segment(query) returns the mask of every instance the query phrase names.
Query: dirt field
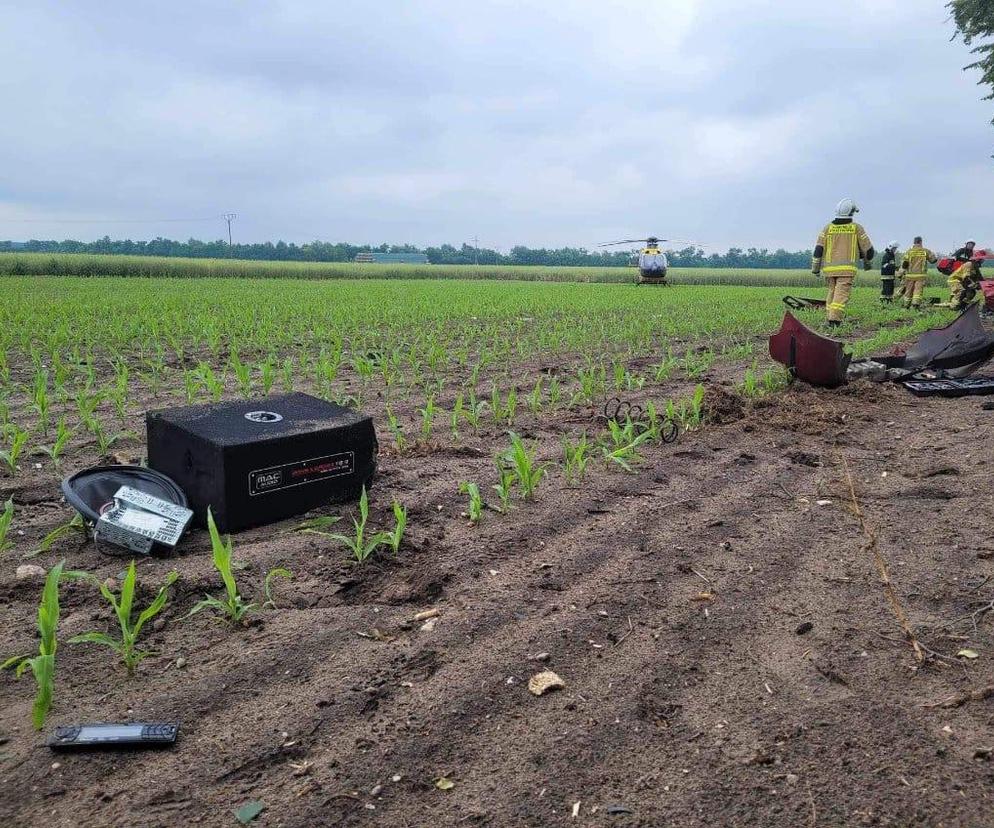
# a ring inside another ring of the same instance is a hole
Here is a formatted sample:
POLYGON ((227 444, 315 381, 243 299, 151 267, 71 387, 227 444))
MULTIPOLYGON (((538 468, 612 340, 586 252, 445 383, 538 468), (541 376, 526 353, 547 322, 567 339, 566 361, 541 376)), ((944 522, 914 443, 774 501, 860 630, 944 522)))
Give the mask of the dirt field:
MULTIPOLYGON (((994 685, 994 619, 961 619, 992 599, 994 415, 977 400, 921 401, 896 388, 860 384, 838 393, 800 388, 752 403, 730 397, 715 374, 707 385, 719 422, 648 451, 636 475, 610 471, 596 461, 581 486, 565 488, 557 469, 534 503, 518 503, 508 517, 488 511, 477 528, 468 526, 458 480, 490 481, 498 429, 485 430, 458 448, 383 455, 372 501, 374 523, 386 525, 392 496, 408 505, 410 526, 400 553, 357 568, 325 539, 291 531, 295 521, 235 536, 242 591, 254 598, 266 570, 284 564, 296 577, 277 586, 280 609, 265 612, 247 629, 233 629, 202 615, 179 620, 204 593, 221 590, 203 531, 189 534, 174 559, 141 561, 142 606, 174 566, 182 571, 165 614, 145 642, 156 650, 130 681, 106 648, 61 644, 50 726, 79 720, 179 719, 183 733, 174 750, 56 756, 30 727, 31 679, 0 678, 0 826, 234 825, 236 808, 255 800, 265 807, 252 825, 533 826, 557 825, 978 826, 991 824, 994 698, 944 708, 936 703, 994 685), (924 645, 942 656, 919 667, 886 599, 868 542, 850 508, 844 461, 899 598, 924 645), (560 674, 566 688, 537 698, 528 692, 527 679, 544 668, 560 674), (428 608, 440 611, 432 629, 412 618, 428 608)), ((67 517, 53 471, 35 471, 16 481, 0 481, 0 499, 15 495, 21 551, 67 517)), ((41 580, 13 577, 21 555, 8 553, 0 577, 0 653, 30 652, 41 580)), ((108 614, 92 587, 65 585, 60 638, 107 626, 108 614)), ((103 577, 118 576, 122 561, 70 540, 32 561, 47 568, 60 559, 103 577)), ((551 462, 560 431, 577 424, 546 416, 524 434, 541 439, 551 462)))

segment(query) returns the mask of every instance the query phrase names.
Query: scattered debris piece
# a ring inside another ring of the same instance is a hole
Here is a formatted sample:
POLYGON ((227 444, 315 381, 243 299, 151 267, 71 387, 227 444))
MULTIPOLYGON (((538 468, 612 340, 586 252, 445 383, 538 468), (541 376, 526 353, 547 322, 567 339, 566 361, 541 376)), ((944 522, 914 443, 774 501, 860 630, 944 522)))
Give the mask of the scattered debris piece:
POLYGON ((565 688, 565 683, 555 672, 549 671, 543 671, 532 676, 528 683, 529 692, 536 696, 541 696, 546 693, 555 690, 565 688))
POLYGON ((987 747, 976 748, 973 754, 973 760, 979 760, 990 761, 994 753, 994 749, 987 747))
POLYGON ((708 591, 702 591, 695 594, 690 600, 697 602, 707 602, 715 600, 715 593, 708 591))
POLYGON ((608 805, 605 812, 610 815, 616 815, 631 814, 634 812, 626 806, 621 804, 608 805))
POLYGON ((543 651, 530 656, 530 660, 537 661, 541 662, 548 661, 550 657, 549 653, 543 651))
POLYGON ((434 618, 429 618, 419 629, 423 632, 432 632, 438 619, 434 618))
POLYGON ((573 804, 572 809, 572 818, 577 818, 580 813, 581 801, 578 801, 573 804))
POLYGON ((820 499, 816 501, 816 505, 822 507, 832 505, 833 501, 828 499, 820 499))
POLYGON ((435 783, 436 788, 445 791, 454 788, 455 784, 452 780, 448 778, 443 776, 436 780, 435 783))
POLYGON ((970 660, 979 658, 979 654, 975 650, 967 648, 963 648, 957 652, 957 657, 965 658, 970 660))
POLYGON ((437 617, 440 615, 440 611, 437 607, 417 613, 412 620, 416 622, 424 621, 428 619, 437 617))
POLYGON ((264 805, 258 801, 252 801, 243 805, 235 812, 235 816, 239 823, 246 825, 255 819, 264 809, 264 805))
POLYGON ((803 635, 809 632, 813 629, 813 622, 807 621, 803 622, 796 628, 795 633, 798 635, 803 635))

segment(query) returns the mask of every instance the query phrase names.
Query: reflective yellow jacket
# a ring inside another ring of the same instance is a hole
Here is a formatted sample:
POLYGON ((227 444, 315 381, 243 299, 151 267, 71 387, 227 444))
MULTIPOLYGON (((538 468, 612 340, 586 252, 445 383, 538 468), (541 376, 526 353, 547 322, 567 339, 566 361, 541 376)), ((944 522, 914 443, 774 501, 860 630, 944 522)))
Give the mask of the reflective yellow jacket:
POLYGON ((812 270, 815 274, 822 273, 827 277, 856 276, 857 264, 860 258, 867 262, 873 259, 874 252, 872 243, 863 227, 852 220, 835 220, 823 229, 817 241, 812 262, 812 270))
POLYGON ((928 267, 928 263, 935 263, 937 259, 936 255, 930 250, 916 243, 906 252, 903 260, 902 269, 903 274, 909 277, 922 276, 927 275, 928 267))

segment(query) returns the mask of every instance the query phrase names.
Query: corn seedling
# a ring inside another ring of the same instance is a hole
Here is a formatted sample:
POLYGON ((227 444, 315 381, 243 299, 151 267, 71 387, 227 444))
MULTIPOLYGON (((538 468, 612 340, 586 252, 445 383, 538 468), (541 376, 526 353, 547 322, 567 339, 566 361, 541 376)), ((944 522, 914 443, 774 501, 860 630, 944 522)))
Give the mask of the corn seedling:
POLYGON ((633 421, 627 420, 624 427, 614 420, 608 420, 611 444, 602 446, 602 451, 605 461, 621 466, 627 472, 634 472, 631 463, 640 459, 636 449, 651 438, 651 431, 638 432, 633 421))
POLYGON ((421 442, 427 444, 430 440, 433 424, 437 409, 436 409, 434 396, 428 396, 424 408, 418 409, 422 419, 421 428, 421 442))
POLYGON ((590 446, 585 431, 576 443, 572 443, 568 438, 563 437, 564 473, 568 482, 575 482, 584 478, 589 457, 588 454, 590 446))
POLYGON ((9 659, 0 665, 0 669, 14 668, 16 677, 20 678, 26 669, 30 668, 36 681, 37 691, 32 710, 32 718, 35 729, 40 730, 43 726, 52 702, 54 690, 55 659, 57 647, 57 627, 60 613, 59 600, 59 585, 64 564, 60 562, 49 571, 42 594, 42 599, 38 610, 39 654, 33 657, 19 656, 9 659))
POLYGON ((533 454, 528 451, 520 437, 513 432, 509 432, 512 446, 502 457, 503 461, 512 468, 518 485, 521 491, 523 499, 530 500, 534 498, 535 491, 545 472, 544 468, 536 465, 533 454))
POLYGON ((271 360, 267 359, 259 365, 260 382, 262 387, 263 394, 268 396, 271 392, 276 380, 276 370, 271 360))
POLYGON ((8 538, 14 514, 14 504, 12 499, 8 499, 4 504, 3 510, 0 514, 0 555, 13 548, 13 543, 8 538))
POLYGON ((459 489, 460 493, 465 494, 469 497, 468 511, 467 512, 470 522, 474 524, 478 523, 482 516, 483 503, 478 484, 471 481, 464 481, 459 484, 459 489))
MULTIPOLYGON (((368 536, 366 528, 368 520, 368 498, 365 486, 363 486, 359 504, 360 519, 353 518, 354 530, 354 537, 348 537, 342 534, 317 532, 346 546, 352 553, 353 558, 359 563, 365 562, 372 553, 381 545, 392 544, 393 538, 389 533, 381 532, 368 536)), ((399 547, 400 538, 397 542, 399 547)), ((406 522, 406 512, 404 518, 406 522)))
POLYGON ((510 510, 510 505, 512 490, 515 479, 515 473, 513 469, 505 466, 498 457, 497 464, 497 468, 500 481, 491 488, 497 493, 501 503, 500 511, 505 514, 510 510))
POLYGON ((281 378, 283 389, 285 393, 291 393, 294 388, 294 364, 292 358, 288 357, 284 359, 281 368, 281 378))
POLYGON ((450 418, 450 428, 454 440, 459 440, 459 435, 458 427, 463 416, 464 406, 464 394, 461 390, 457 396, 454 403, 450 418))
POLYGON ((698 351, 690 350, 686 352, 682 361, 681 367, 686 376, 690 379, 695 379, 700 377, 707 372, 713 363, 715 358, 714 352, 708 349, 698 351))
POLYGON ((398 453, 403 453, 407 447, 409 442, 405 435, 402 427, 391 409, 388 407, 386 411, 388 422, 388 426, 393 436, 396 449, 398 453))
POLYGON ((540 376, 532 390, 527 396, 526 400, 529 410, 535 415, 540 414, 543 404, 543 378, 540 376))
POLYGON ((204 362, 200 362, 193 373, 200 386, 209 394, 214 401, 219 401, 223 395, 224 389, 224 382, 215 373, 211 366, 204 362))
POLYGON ((50 418, 50 399, 48 393, 48 386, 49 376, 47 371, 40 370, 35 374, 31 399, 32 406, 38 415, 39 420, 43 433, 47 436, 50 418))
POLYGON ((15 425, 11 425, 7 427, 8 446, 5 450, 0 450, 0 459, 7 467, 11 474, 16 473, 18 460, 19 460, 30 435, 28 430, 19 428, 15 425))
POLYGON ((226 590, 226 596, 224 600, 208 595, 191 609, 187 618, 205 609, 211 609, 233 624, 243 623, 245 616, 258 609, 256 604, 244 602, 239 593, 232 571, 232 542, 229 535, 222 541, 210 508, 208 508, 207 522, 211 541, 214 565, 221 576, 226 590))
POLYGON ((297 526, 291 531, 318 534, 324 534, 323 530, 339 522, 341 518, 336 516, 319 516, 306 520, 297 526))
POLYGON ((236 349, 232 349, 229 361, 229 364, 234 374, 242 396, 247 398, 251 396, 253 385, 252 375, 250 366, 243 363, 236 349))
POLYGON ((392 531, 382 533, 385 537, 387 543, 395 554, 398 552, 406 529, 407 521, 407 510, 397 500, 393 500, 392 505, 392 509, 395 520, 395 525, 392 531))
POLYGON ((133 609, 136 586, 136 572, 134 559, 129 565, 121 585, 120 593, 116 596, 107 585, 91 575, 86 578, 97 586, 105 599, 112 608, 119 627, 120 637, 116 638, 106 633, 94 632, 84 633, 69 639, 69 643, 91 643, 100 644, 108 647, 118 654, 126 668, 129 676, 133 675, 137 665, 149 653, 137 649, 136 642, 145 624, 161 612, 166 603, 168 587, 178 579, 178 573, 174 571, 168 574, 155 599, 132 620, 133 609))
POLYGON ((88 531, 82 516, 77 513, 67 522, 57 527, 47 534, 42 540, 38 548, 24 557, 33 557, 48 552, 54 545, 58 541, 62 538, 74 534, 80 534, 80 540, 86 540, 88 537, 88 531))
POLYGON ((38 447, 38 451, 44 453, 51 459, 55 468, 58 469, 60 465, 62 455, 72 436, 72 433, 66 424, 65 417, 61 417, 58 422, 55 439, 51 446, 43 445, 38 447))
POLYGON ((262 606, 267 609, 276 609, 277 605, 272 590, 274 580, 278 577, 289 579, 293 578, 292 572, 284 568, 274 568, 267 573, 264 582, 264 591, 265 599, 262 606))
POLYGON ((474 391, 470 390, 464 409, 464 417, 473 429, 474 433, 478 433, 483 413, 486 409, 486 401, 478 400, 474 391))
POLYGON ((558 377, 553 376, 550 382, 548 392, 548 399, 550 408, 554 409, 558 407, 562 397, 562 388, 558 377))

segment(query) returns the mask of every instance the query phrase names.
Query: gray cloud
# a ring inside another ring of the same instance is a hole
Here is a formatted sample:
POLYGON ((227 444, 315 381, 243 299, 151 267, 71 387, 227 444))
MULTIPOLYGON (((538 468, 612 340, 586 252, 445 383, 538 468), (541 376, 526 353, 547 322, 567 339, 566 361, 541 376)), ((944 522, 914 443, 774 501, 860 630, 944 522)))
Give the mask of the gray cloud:
POLYGON ((582 0, 545 4, 432 0, 417 3, 114 2, 99 5, 40 2, 0 8, 7 39, 0 87, 6 116, 0 120, 0 238, 129 236, 220 237, 221 223, 61 223, 67 219, 200 218, 235 209, 239 239, 458 242, 478 234, 484 244, 587 245, 621 235, 660 232, 716 245, 806 247, 841 196, 855 195, 877 244, 923 232, 934 246, 949 248, 967 235, 983 237, 992 183, 990 109, 970 73, 961 72, 968 50, 953 42, 942 0, 864 0, 842 24, 820 4, 789 1, 745 4, 723 0, 600 3, 582 0))

